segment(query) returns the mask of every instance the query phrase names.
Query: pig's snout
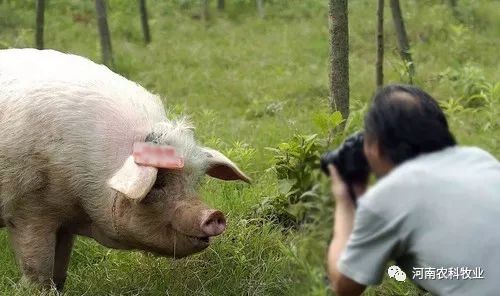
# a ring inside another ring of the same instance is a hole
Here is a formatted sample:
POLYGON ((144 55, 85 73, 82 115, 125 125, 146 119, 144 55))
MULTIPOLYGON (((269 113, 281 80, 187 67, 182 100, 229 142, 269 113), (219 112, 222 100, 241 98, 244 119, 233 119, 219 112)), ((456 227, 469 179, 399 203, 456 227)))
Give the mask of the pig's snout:
POLYGON ((204 210, 203 213, 200 226, 205 235, 210 236, 216 236, 224 232, 226 225, 226 220, 223 213, 217 210, 204 210))

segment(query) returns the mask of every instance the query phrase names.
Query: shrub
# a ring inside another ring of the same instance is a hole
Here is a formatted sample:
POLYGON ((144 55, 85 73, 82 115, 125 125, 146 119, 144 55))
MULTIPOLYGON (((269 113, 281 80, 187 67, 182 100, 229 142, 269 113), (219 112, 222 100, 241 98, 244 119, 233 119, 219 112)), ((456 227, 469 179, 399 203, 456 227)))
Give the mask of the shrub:
POLYGON ((265 148, 273 154, 273 164, 269 170, 273 171, 277 179, 278 194, 264 197, 262 201, 252 208, 252 216, 272 221, 287 228, 296 228, 302 224, 314 222, 324 217, 325 209, 331 209, 331 200, 329 190, 320 170, 320 156, 327 150, 329 145, 334 139, 333 131, 338 129, 343 120, 339 112, 331 113, 318 113, 313 116, 314 123, 326 134, 328 138, 320 138, 317 134, 307 135, 295 134, 288 142, 284 142, 273 148, 265 148))

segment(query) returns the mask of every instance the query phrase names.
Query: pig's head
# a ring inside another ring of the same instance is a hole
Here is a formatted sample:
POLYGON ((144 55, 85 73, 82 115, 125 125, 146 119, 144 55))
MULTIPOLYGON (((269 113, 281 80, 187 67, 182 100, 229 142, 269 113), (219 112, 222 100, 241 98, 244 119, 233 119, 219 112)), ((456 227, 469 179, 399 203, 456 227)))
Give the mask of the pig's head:
POLYGON ((175 150, 175 156, 182 160, 177 166, 167 161, 161 165, 155 165, 139 164, 136 157, 132 155, 127 159, 119 171, 112 177, 108 183, 116 192, 112 213, 115 233, 120 243, 130 248, 143 250, 165 256, 183 257, 200 251, 209 246, 210 238, 220 234, 226 229, 226 221, 223 213, 217 209, 212 209, 202 202, 196 188, 205 174, 223 180, 241 180, 249 183, 249 178, 231 161, 218 151, 197 145, 194 139, 192 129, 183 122, 174 123, 170 122, 156 125, 152 133, 145 139, 145 143, 154 143, 162 147, 169 147, 175 150))

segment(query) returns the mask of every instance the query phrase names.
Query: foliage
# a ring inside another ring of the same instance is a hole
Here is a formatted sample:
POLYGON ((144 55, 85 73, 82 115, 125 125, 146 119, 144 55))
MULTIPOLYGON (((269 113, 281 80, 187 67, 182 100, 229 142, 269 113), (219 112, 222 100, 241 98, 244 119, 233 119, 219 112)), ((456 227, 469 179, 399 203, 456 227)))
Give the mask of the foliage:
POLYGON ((403 83, 410 84, 412 84, 411 70, 414 63, 410 61, 406 61, 403 60, 399 61, 394 61, 390 64, 396 72, 397 72, 399 76, 399 80, 403 83))
POLYGON ((318 134, 306 135, 296 134, 287 142, 281 143, 274 148, 265 148, 273 154, 273 163, 270 169, 276 176, 278 192, 271 196, 264 197, 261 202, 253 208, 253 216, 262 218, 268 221, 272 221, 287 228, 296 228, 304 223, 317 222, 332 205, 328 188, 324 188, 325 182, 319 182, 323 179, 320 167, 320 156, 327 151, 329 145, 332 140, 333 133, 340 125, 344 121, 339 111, 333 113, 319 112, 312 115, 313 123, 325 134, 329 135, 327 139, 319 138, 318 134))
POLYGON ((245 114, 247 119, 255 119, 260 118, 264 116, 274 116, 282 111, 284 106, 285 102, 281 101, 265 99, 261 100, 252 100, 250 105, 247 109, 245 114))
POLYGON ((266 148, 273 153, 274 165, 269 169, 276 173, 278 193, 272 196, 264 197, 262 201, 254 208, 254 216, 258 217, 278 223, 286 227, 295 227, 304 222, 311 222, 319 212, 327 206, 328 195, 322 190, 318 180, 320 179, 319 162, 320 153, 325 152, 325 146, 320 144, 316 134, 306 136, 297 134, 288 142, 284 142, 280 144, 275 148, 266 148))
POLYGON ((481 69, 468 65, 459 70, 449 68, 441 73, 441 81, 449 80, 454 88, 458 89, 460 95, 441 101, 441 106, 445 111, 453 125, 458 126, 459 136, 463 133, 474 133, 474 137, 476 141, 488 146, 489 150, 495 153, 498 149, 498 137, 494 137, 494 132, 500 128, 500 113, 499 109, 500 101, 500 81, 495 83, 489 82, 485 79, 481 69))
POLYGON ((484 77, 481 72, 481 70, 473 66, 467 65, 467 66, 456 69, 449 68, 440 74, 440 76, 447 79, 452 82, 452 86, 460 92, 461 96, 457 99, 457 103, 464 108, 475 108, 488 106, 489 107, 500 99, 500 83, 493 84, 486 82, 484 77))
POLYGON ((336 111, 332 113, 322 112, 313 113, 312 117, 313 123, 319 128, 322 134, 327 134, 328 136, 326 143, 327 147, 332 141, 335 132, 338 132, 340 127, 344 120, 340 111, 336 111))

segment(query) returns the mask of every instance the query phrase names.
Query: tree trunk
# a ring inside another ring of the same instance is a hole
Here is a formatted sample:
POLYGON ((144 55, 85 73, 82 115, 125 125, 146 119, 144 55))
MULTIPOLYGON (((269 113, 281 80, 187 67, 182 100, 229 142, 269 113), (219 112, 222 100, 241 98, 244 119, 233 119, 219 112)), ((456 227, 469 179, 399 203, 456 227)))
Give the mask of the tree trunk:
POLYGON ((377 15, 377 46, 376 69, 376 84, 377 88, 382 86, 384 82, 383 66, 384 56, 384 36, 383 32, 384 22, 384 0, 378 0, 377 15))
POLYGON ((37 0, 36 3, 36 33, 35 40, 36 46, 39 50, 44 48, 44 18, 45 4, 45 0, 37 0))
POLYGON ((331 63, 330 82, 330 103, 332 111, 340 111, 344 119, 347 119, 349 115, 349 66, 348 19, 348 0, 329 0, 330 34, 331 50, 330 59, 331 63))
POLYGON ((452 12, 454 16, 458 21, 462 22, 461 16, 457 6, 457 0, 449 0, 449 2, 452 12))
POLYGON ((108 25, 107 21, 106 4, 106 0, 95 0, 96 11, 97 17, 98 27, 102 52, 102 57, 103 63, 109 67, 113 67, 112 49, 111 44, 111 39, 108 25))
POLYGON ((225 0, 218 0, 217 5, 217 7, 219 11, 223 11, 225 8, 225 0))
POLYGON ((201 17, 203 21, 207 21, 209 18, 209 4, 208 0, 201 0, 202 9, 201 13, 201 17))
POLYGON ((256 0, 256 2, 258 14, 261 19, 264 18, 265 15, 264 10, 264 4, 263 0, 256 0))
POLYGON ((397 36, 400 53, 401 57, 405 63, 405 67, 408 73, 409 79, 409 83, 412 84, 413 82, 413 78, 415 74, 415 70, 414 65, 410 51, 410 47, 401 11, 399 0, 390 0, 390 4, 392 12, 393 20, 397 36))
POLYGON ((141 22, 144 39, 145 43, 147 44, 151 42, 150 30, 149 28, 147 10, 146 4, 146 0, 139 0, 140 12, 141 18, 141 22))

